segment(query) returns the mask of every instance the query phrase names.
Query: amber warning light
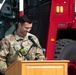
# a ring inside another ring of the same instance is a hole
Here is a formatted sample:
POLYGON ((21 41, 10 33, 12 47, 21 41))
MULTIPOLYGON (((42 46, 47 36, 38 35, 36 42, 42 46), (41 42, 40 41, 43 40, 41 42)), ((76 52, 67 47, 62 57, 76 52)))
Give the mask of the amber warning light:
POLYGON ((56 13, 63 13, 63 6, 56 6, 56 13))

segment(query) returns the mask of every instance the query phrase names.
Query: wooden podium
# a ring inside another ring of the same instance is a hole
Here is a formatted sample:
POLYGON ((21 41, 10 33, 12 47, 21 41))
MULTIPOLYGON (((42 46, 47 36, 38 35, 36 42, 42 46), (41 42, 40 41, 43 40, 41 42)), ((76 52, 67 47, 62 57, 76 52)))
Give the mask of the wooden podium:
POLYGON ((5 74, 6 75, 69 75, 67 74, 68 72, 67 73, 68 66, 68 62, 70 61, 66 60, 45 60, 43 61, 17 61, 15 62, 10 66, 6 69, 5 74))

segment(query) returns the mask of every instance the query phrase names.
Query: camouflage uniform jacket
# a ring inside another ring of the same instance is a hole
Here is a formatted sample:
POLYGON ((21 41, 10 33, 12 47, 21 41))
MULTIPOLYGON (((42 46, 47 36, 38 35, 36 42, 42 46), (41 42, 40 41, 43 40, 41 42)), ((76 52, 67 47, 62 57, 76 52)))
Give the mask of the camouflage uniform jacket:
POLYGON ((32 34, 28 33, 27 34, 24 38, 21 37, 17 35, 16 31, 14 35, 12 34, 7 35, 6 37, 2 39, 1 43, 0 56, 0 72, 3 73, 5 72, 3 71, 15 61, 18 60, 44 60, 45 58, 40 45, 38 40, 37 37, 32 34), (40 47, 37 47, 33 46, 33 44, 28 38, 28 37, 30 34, 38 45, 40 47), (27 53, 28 51, 28 55, 27 53))

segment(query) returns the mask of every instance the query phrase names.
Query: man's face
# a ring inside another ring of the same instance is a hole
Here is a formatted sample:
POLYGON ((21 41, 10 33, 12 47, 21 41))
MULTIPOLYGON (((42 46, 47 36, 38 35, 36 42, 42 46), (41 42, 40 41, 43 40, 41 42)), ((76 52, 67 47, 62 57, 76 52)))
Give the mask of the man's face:
POLYGON ((23 26, 20 22, 19 27, 20 32, 24 37, 27 33, 28 31, 29 33, 32 27, 32 22, 31 24, 27 22, 25 22, 24 24, 23 22, 23 26))

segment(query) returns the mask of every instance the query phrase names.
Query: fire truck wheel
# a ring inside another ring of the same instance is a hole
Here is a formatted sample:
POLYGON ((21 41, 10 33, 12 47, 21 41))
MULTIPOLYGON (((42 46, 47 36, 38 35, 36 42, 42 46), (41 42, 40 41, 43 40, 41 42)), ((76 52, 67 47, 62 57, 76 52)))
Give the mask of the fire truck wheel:
POLYGON ((57 59, 62 60, 72 60, 76 62, 76 41, 68 39, 61 39, 57 41, 56 44, 55 57, 54 55, 55 60, 59 60, 57 59))

